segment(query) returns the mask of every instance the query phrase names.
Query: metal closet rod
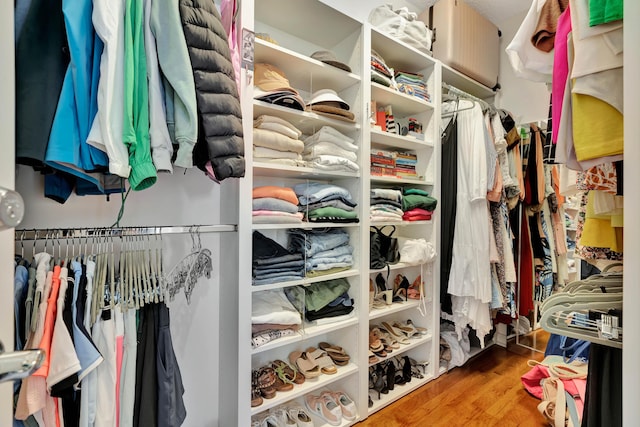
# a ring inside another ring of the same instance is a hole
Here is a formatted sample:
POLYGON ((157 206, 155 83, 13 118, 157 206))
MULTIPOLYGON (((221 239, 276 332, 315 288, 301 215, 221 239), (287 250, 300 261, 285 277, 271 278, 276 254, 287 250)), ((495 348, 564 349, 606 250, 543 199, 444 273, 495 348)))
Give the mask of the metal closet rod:
POLYGON ((150 226, 108 227, 66 228, 28 229, 16 229, 15 234, 15 240, 23 241, 38 240, 49 238, 58 239, 68 239, 92 237, 109 237, 132 236, 159 235, 178 234, 232 232, 236 232, 238 228, 236 224, 216 224, 214 225, 167 226, 150 226))

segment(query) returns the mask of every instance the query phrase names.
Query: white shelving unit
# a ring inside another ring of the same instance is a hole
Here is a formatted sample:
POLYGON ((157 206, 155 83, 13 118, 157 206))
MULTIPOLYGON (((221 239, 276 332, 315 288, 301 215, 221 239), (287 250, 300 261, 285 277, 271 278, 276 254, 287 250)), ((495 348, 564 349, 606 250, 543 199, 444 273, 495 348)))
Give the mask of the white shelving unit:
MULTIPOLYGON (((411 117, 422 124, 423 138, 404 136, 372 127, 365 134, 365 139, 371 153, 380 150, 416 153, 417 157, 416 171, 418 175, 416 179, 369 175, 369 188, 422 189, 438 200, 440 196, 440 151, 439 136, 440 114, 440 64, 432 58, 365 23, 366 31, 370 36, 365 54, 367 69, 363 76, 370 76, 368 63, 371 50, 375 50, 390 68, 423 75, 431 100, 426 101, 370 81, 370 77, 363 77, 370 99, 378 109, 391 106, 395 122, 405 125, 411 117)), ((406 385, 395 385, 393 390, 379 398, 373 389, 368 392, 374 404, 368 409, 369 415, 398 399, 437 376, 434 370, 438 360, 439 343, 432 338, 439 335, 438 310, 434 308, 435 294, 439 277, 439 262, 433 262, 427 265, 411 265, 401 262, 382 269, 368 271, 374 287, 378 287, 375 279, 380 273, 386 281, 386 289, 392 289, 396 275, 403 275, 412 283, 421 272, 425 286, 426 312, 424 318, 418 309, 420 300, 408 300, 404 302, 395 302, 385 307, 370 309, 368 322, 371 327, 379 325, 384 321, 390 322, 411 320, 417 326, 427 328, 429 334, 410 339, 408 344, 402 345, 372 365, 385 365, 391 357, 408 355, 415 360, 429 361, 423 380, 414 378, 406 385)), ((410 238, 424 238, 438 248, 440 235, 439 228, 439 212, 437 208, 430 221, 369 222, 369 225, 378 227, 393 226, 396 230, 394 235, 410 238)), ((362 345, 368 350, 368 334, 362 345)))
MULTIPOLYGON (((438 342, 432 338, 438 335, 437 311, 433 306, 438 277, 437 262, 420 266, 400 262, 389 267, 394 274, 406 274, 411 283, 422 270, 425 280, 427 316, 423 319, 418 308, 421 301, 411 300, 369 312, 369 279, 379 272, 369 268, 369 225, 384 226, 388 223, 371 223, 369 219, 369 193, 371 186, 420 188, 439 198, 439 170, 440 66, 437 61, 361 22, 355 20, 318 0, 256 0, 243 4, 241 10, 243 26, 257 34, 266 33, 275 43, 256 37, 254 56, 255 62, 271 63, 283 71, 294 89, 307 101, 316 90, 327 88, 335 90, 350 106, 356 118, 352 123, 309 112, 274 105, 253 99, 253 80, 250 70, 242 69, 242 94, 247 175, 240 183, 238 221, 240 254, 238 301, 237 384, 237 404, 233 417, 223 417, 231 425, 248 425, 279 405, 304 404, 304 396, 325 390, 343 390, 353 399, 358 409, 358 419, 351 421, 343 420, 341 425, 348 426, 367 417, 374 408, 380 408, 436 377, 438 342), (346 230, 354 250, 354 264, 350 269, 328 275, 258 286, 252 286, 252 233, 259 232, 285 246, 290 229, 319 230, 346 230), (334 323, 320 324, 304 321, 295 335, 283 336, 253 349, 251 342, 252 300, 262 292, 283 290, 339 278, 348 280, 355 308, 350 317, 334 323), (254 119, 263 114, 277 116, 293 124, 307 136, 324 126, 330 126, 354 139, 358 148, 358 172, 328 171, 263 162, 252 157, 252 124, 254 119), (252 188, 264 185, 291 186, 312 181, 337 184, 348 189, 357 203, 359 223, 303 223, 299 224, 252 223, 252 188), (416 360, 429 361, 425 377, 400 387, 368 409, 368 343, 369 323, 408 319, 428 330, 430 334, 414 338, 393 355, 408 355, 416 360), (338 368, 338 373, 311 379, 252 408, 250 404, 251 372, 278 359, 286 362, 291 351, 317 347, 322 340, 343 347, 350 356, 350 364, 338 368), (424 73, 432 99, 428 102, 370 82, 370 51, 373 46, 390 64, 400 70, 424 73), (415 179, 371 176, 369 152, 375 148, 417 152, 419 177, 415 179), (391 105, 399 122, 413 116, 422 123, 424 138, 397 135, 370 128, 369 118, 371 99, 391 105), (317 50, 330 50, 353 70, 348 72, 313 59, 309 56, 317 50), (292 16, 308 16, 314 19, 291 19, 292 16)), ((439 217, 437 209, 431 220, 395 223, 399 236, 426 238, 437 247, 439 236, 439 217)), ((314 416, 315 426, 324 426, 326 422, 314 416)))

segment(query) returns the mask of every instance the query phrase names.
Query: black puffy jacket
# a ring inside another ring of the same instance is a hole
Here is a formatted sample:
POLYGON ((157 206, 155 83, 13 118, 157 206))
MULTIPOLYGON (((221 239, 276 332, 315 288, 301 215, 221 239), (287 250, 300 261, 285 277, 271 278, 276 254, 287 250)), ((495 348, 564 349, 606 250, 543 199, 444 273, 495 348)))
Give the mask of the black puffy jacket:
POLYGON ((221 180, 231 177, 243 177, 245 172, 244 149, 241 107, 226 33, 222 25, 220 15, 213 0, 180 0, 180 13, 184 32, 193 71, 196 90, 199 127, 198 138, 194 151, 194 164, 204 171, 206 164, 210 160, 217 179, 221 180))

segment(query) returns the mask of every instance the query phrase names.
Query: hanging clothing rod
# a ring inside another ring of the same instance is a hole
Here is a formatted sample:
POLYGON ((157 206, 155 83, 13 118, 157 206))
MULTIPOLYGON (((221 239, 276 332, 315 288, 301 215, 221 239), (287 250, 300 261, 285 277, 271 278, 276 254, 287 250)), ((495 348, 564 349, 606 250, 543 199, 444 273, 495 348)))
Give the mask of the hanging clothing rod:
POLYGON ((141 226, 121 227, 69 228, 33 229, 19 229, 15 231, 15 241, 27 241, 47 239, 68 239, 94 237, 111 237, 134 236, 161 235, 174 234, 189 234, 231 232, 236 232, 238 228, 236 224, 217 224, 213 225, 170 226, 141 226))
MULTIPOLYGON (((447 90, 450 94, 458 96, 479 103, 482 107, 483 110, 488 110, 495 111, 495 107, 483 100, 479 98, 448 84, 442 81, 442 88, 447 90)), ((442 114, 446 115, 450 115, 456 112, 456 111, 449 111, 442 114)), ((457 111, 463 111, 470 108, 464 108, 457 111)))

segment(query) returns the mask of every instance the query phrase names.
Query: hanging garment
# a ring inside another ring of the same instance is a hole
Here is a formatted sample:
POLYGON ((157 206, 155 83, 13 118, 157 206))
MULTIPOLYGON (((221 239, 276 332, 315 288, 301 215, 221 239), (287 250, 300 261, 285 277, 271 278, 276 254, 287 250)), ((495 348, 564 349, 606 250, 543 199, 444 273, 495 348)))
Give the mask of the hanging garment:
POLYGON ((234 70, 236 85, 240 94, 241 87, 240 80, 241 71, 240 68, 241 63, 240 58, 240 50, 238 44, 237 23, 236 18, 238 15, 238 2, 235 0, 222 0, 220 3, 220 9, 221 21, 227 35, 230 52, 231 60, 234 70))
POLYGON ((43 169, 51 129, 69 61, 68 47, 62 8, 62 0, 51 1, 37 0, 30 0, 22 28, 16 39, 16 75, 15 101, 16 139, 16 163, 33 166, 37 169, 43 169))
POLYGON ((147 69, 144 36, 143 19, 144 13, 143 6, 139 1, 125 0, 124 73, 124 98, 123 141, 127 148, 129 155, 129 163, 131 170, 129 177, 129 184, 134 191, 143 190, 152 186, 157 181, 157 173, 151 158, 149 132, 149 104, 147 78, 147 69))
POLYGON ((116 385, 116 356, 115 323, 111 309, 101 311, 102 312, 93 326, 92 335, 95 343, 98 349, 105 359, 95 371, 96 402, 95 411, 95 427, 112 427, 116 425, 116 399, 115 395, 116 385))
POLYGON ((587 379, 587 388, 582 423, 582 427, 609 426, 613 427, 622 426, 622 385, 623 381, 622 374, 622 350, 597 344, 590 344, 589 363, 587 379))
MULTIPOLYGON (((69 175, 88 182, 100 192, 104 192, 99 171, 105 171, 108 165, 108 158, 106 153, 88 144, 87 138, 97 110, 97 102, 96 98, 99 75, 98 63, 103 49, 102 41, 96 36, 92 22, 92 0, 75 1, 63 0, 63 9, 71 62, 67 69, 50 134, 45 160, 48 165, 69 175)), ((64 181, 69 179, 56 174, 44 177, 52 187, 62 186, 63 191, 58 191, 54 195, 58 201, 65 201, 70 194, 69 187, 64 181)))
POLYGON ((442 235, 440 265, 441 273, 440 296, 441 309, 445 312, 452 314, 451 297, 448 291, 448 284, 451 271, 452 253, 454 237, 456 216, 457 170, 458 158, 457 145, 457 118, 454 116, 447 126, 443 134, 442 141, 442 146, 441 169, 443 172, 441 198, 441 214, 442 224, 441 231, 442 235))
POLYGON ((158 392, 157 359, 156 317, 154 311, 155 304, 147 304, 138 311, 140 320, 137 331, 138 340, 135 379, 135 397, 133 423, 133 427, 158 426, 158 392))
POLYGON ((624 19, 623 18, 623 0, 589 0, 589 26, 597 26, 606 23, 624 19))
POLYGON ((124 314, 124 338, 123 347, 124 351, 120 376, 120 394, 119 399, 120 403, 119 412, 120 416, 119 421, 119 427, 133 427, 136 383, 136 366, 137 344, 136 312, 133 310, 127 310, 124 314))
POLYGON ((201 0, 188 0, 180 2, 180 14, 187 43, 195 83, 199 125, 198 140, 194 152, 194 164, 200 169, 206 172, 206 163, 210 162, 218 182, 230 177, 243 177, 245 172, 244 149, 241 107, 226 34, 222 25, 220 16, 214 3, 201 0))
POLYGON ((550 52, 554 47, 555 38, 558 22, 558 18, 563 11, 568 7, 569 0, 547 0, 544 4, 541 10, 539 19, 531 40, 534 46, 538 49, 544 52, 550 52))
MULTIPOLYGON (((489 217, 486 197, 487 191, 487 168, 485 144, 485 132, 481 107, 475 103, 472 108, 458 113, 458 143, 461 144, 458 151, 458 179, 456 197, 457 208, 448 291, 452 296, 453 316, 459 336, 467 324, 476 330, 479 337, 484 337, 492 328, 490 320, 488 304, 491 300, 491 276, 489 254, 489 217)), ((460 104, 463 109, 469 101, 463 101, 460 104)))

